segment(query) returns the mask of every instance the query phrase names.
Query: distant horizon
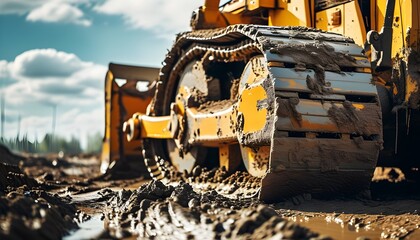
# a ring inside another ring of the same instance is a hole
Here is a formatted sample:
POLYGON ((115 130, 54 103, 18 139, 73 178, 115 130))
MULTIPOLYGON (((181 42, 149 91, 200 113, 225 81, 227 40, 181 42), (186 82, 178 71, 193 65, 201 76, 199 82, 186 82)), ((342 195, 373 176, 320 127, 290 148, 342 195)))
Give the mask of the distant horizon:
POLYGON ((72 135, 69 139, 58 135, 54 135, 47 133, 43 136, 39 138, 37 137, 31 141, 26 137, 28 136, 24 134, 18 138, 18 136, 11 138, 6 139, 0 137, 0 144, 6 147, 10 150, 15 152, 38 153, 46 153, 44 154, 63 152, 63 154, 69 154, 92 153, 100 153, 102 149, 102 136, 99 132, 95 132, 97 133, 88 134, 87 145, 82 147, 80 140, 77 136, 72 135))

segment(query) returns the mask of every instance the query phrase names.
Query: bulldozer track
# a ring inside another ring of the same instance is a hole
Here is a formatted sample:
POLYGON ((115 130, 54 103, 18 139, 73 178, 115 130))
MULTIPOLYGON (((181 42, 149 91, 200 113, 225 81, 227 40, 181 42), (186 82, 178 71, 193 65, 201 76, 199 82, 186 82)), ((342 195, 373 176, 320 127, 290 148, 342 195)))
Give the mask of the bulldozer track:
MULTIPOLYGON (((262 55, 266 59, 272 86, 267 87, 274 91, 271 103, 272 121, 264 134, 269 134, 268 141, 260 141, 262 145, 271 145, 271 156, 267 174, 263 178, 260 196, 268 201, 304 193, 359 192, 368 189, 382 143, 382 132, 381 113, 376 88, 371 81, 370 63, 352 39, 340 35, 302 27, 273 27, 249 25, 234 25, 223 29, 201 30, 179 34, 174 45, 167 55, 163 63, 155 96, 152 102, 149 114, 157 116, 169 115, 169 106, 174 97, 173 90, 177 85, 177 78, 189 62, 198 58, 211 61, 247 61, 257 55, 262 55)), ((144 159, 154 179, 168 179, 169 171, 167 158, 161 140, 145 139, 143 149, 144 159)))

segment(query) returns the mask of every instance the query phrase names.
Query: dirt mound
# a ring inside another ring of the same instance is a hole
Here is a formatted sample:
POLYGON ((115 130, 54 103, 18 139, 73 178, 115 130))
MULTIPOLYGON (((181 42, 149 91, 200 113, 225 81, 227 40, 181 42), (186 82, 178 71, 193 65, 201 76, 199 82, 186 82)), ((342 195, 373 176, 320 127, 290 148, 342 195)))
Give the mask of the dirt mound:
POLYGON ((260 239, 269 237, 295 239, 318 239, 319 235, 282 218, 271 208, 258 202, 255 198, 231 199, 221 195, 214 191, 200 193, 193 190, 192 186, 187 183, 182 183, 176 187, 166 185, 158 181, 153 181, 133 191, 122 190, 108 201, 105 217, 109 227, 111 235, 118 238, 136 235, 142 238, 149 237, 157 237, 161 239, 188 239, 192 238, 203 239, 218 239, 222 238, 247 239, 260 239))
POLYGON ((172 166, 165 166, 166 178, 171 182, 183 182, 190 183, 204 191, 208 191, 215 190, 224 195, 233 195, 239 198, 256 196, 260 190, 261 184, 261 178, 255 177, 244 171, 237 171, 233 173, 229 173, 224 167, 208 169, 205 167, 196 166, 190 173, 186 172, 181 173, 176 171, 172 166))
POLYGON ((67 203, 57 195, 52 195, 43 190, 41 185, 32 178, 27 176, 16 166, 0 163, 0 222, 2 223, 0 229, 0 239, 57 239, 65 235, 68 229, 76 228, 77 226, 73 219, 75 215, 76 211, 75 207, 67 203))
POLYGON ((7 163, 5 164, 20 165, 18 164, 26 158, 13 153, 8 149, 8 148, 1 144, 0 145, 0 162, 7 163))
POLYGON ((33 179, 28 177, 16 166, 3 163, 0 163, 0 192, 7 192, 8 189, 12 189, 20 186, 24 186, 24 185, 30 188, 32 188, 38 185, 38 183, 33 179))

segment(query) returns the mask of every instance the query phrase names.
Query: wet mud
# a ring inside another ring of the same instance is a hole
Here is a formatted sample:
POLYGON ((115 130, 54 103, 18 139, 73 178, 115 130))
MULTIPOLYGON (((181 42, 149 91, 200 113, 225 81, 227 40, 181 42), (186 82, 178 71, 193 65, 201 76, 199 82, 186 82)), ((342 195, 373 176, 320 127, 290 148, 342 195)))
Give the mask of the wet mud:
POLYGON ((68 231, 77 227, 76 219, 78 215, 76 207, 70 204, 68 199, 59 197, 57 194, 48 193, 43 185, 25 174, 16 166, 0 163, 0 220, 1 224, 0 231, 0 239, 59 239, 68 233, 68 231))
POLYGON ((277 101, 278 105, 277 112, 277 116, 282 117, 288 117, 296 119, 298 122, 302 121, 302 115, 296 110, 296 106, 297 106, 299 102, 299 98, 295 98, 283 99, 278 98, 277 101))
MULTIPOLYGON (((341 67, 357 67, 356 59, 351 55, 335 51, 333 47, 327 44, 321 43, 311 43, 307 44, 280 44, 270 49, 271 53, 290 56, 294 59, 296 63, 299 63, 301 69, 305 64, 307 68, 313 69, 317 72, 321 73, 325 71, 341 72, 341 67)), ((320 83, 325 83, 325 78, 321 76, 317 76, 320 83)))
POLYGON ((282 239, 326 239, 306 228, 280 217, 274 209, 259 203, 255 198, 235 199, 227 198, 213 190, 201 193, 195 191, 189 183, 182 183, 175 187, 165 185, 158 181, 153 181, 134 191, 122 191, 110 200, 105 217, 111 229, 111 235, 120 238, 134 235, 142 238, 157 237, 165 239, 259 239, 271 237, 282 239))
POLYGON ((351 55, 335 51, 333 47, 327 44, 321 43, 311 43, 309 44, 279 44, 276 46, 270 48, 270 52, 276 54, 290 56, 296 63, 295 69, 298 71, 303 71, 307 69, 312 69, 315 73, 314 77, 307 75, 306 82, 308 88, 317 94, 327 94, 331 92, 331 88, 330 83, 325 81, 325 71, 328 71, 340 73, 344 69, 350 67, 356 67, 357 65, 356 59, 351 55))
POLYGON ((380 119, 376 118, 376 116, 380 115, 380 111, 378 107, 374 104, 364 104, 363 110, 357 111, 353 104, 349 101, 344 101, 342 109, 338 107, 334 103, 328 111, 329 116, 339 127, 340 131, 347 132, 351 132, 355 133, 359 135, 369 136, 379 132, 382 124, 380 119))
POLYGON ((420 208, 420 197, 418 183, 405 180, 403 173, 397 169, 377 169, 372 183, 370 196, 314 196, 306 194, 269 204, 258 200, 256 189, 260 188, 260 179, 241 171, 230 173, 223 168, 211 169, 195 167, 191 173, 170 173, 168 182, 151 181, 143 178, 123 179, 105 179, 99 175, 100 160, 91 156, 72 157, 44 156, 20 157, 12 159, 17 165, 0 164, 0 239, 97 239, 128 238, 185 239, 393 239, 417 239, 420 235, 420 216, 418 212, 420 208))

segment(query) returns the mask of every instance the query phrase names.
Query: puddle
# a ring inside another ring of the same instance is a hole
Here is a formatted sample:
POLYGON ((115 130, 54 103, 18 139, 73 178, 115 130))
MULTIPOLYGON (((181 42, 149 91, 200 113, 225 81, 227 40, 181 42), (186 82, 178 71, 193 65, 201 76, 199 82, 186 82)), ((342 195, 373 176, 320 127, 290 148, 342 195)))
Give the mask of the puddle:
POLYGON ((335 239, 355 239, 359 237, 364 237, 370 239, 377 239, 381 237, 382 230, 358 228, 350 224, 342 222, 338 219, 332 219, 328 217, 323 216, 305 217, 295 216, 293 217, 289 217, 288 219, 297 223, 300 225, 308 228, 315 232, 317 232, 330 236, 335 239))
POLYGON ((101 219, 101 218, 100 214, 96 214, 98 215, 95 215, 89 220, 79 224, 79 229, 71 233, 63 238, 65 240, 70 240, 89 239, 95 239, 99 237, 105 230, 104 227, 104 223, 101 219))
MULTIPOLYGON (((324 235, 330 236, 334 239, 341 239, 345 240, 350 239, 382 239, 387 238, 396 239, 398 235, 394 237, 388 232, 382 228, 384 225, 367 224, 360 228, 353 224, 346 222, 340 217, 334 217, 333 215, 327 214, 328 215, 316 216, 299 216, 285 217, 289 220, 297 223, 302 226, 306 227, 315 232, 321 233, 324 235)), ((409 239, 420 239, 420 230, 417 226, 416 229, 412 229, 412 231, 408 231, 406 234, 402 234, 400 238, 409 239)), ((404 227, 401 227, 400 230, 405 231, 404 227)), ((410 227, 405 227, 408 229, 410 227)), ((352 215, 348 215, 347 217, 352 215)))
POLYGON ((72 203, 90 202, 93 202, 100 198, 102 196, 98 193, 102 190, 95 190, 95 191, 84 193, 71 195, 72 197, 72 203))
POLYGON ((84 172, 82 168, 66 168, 61 170, 67 175, 80 176, 84 174, 85 174, 85 170, 84 172))

